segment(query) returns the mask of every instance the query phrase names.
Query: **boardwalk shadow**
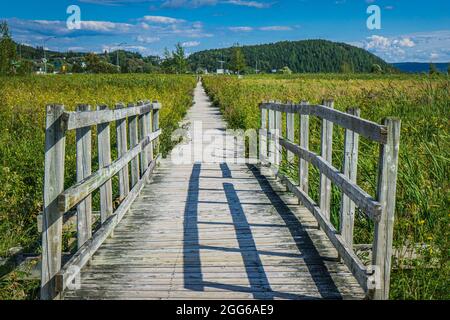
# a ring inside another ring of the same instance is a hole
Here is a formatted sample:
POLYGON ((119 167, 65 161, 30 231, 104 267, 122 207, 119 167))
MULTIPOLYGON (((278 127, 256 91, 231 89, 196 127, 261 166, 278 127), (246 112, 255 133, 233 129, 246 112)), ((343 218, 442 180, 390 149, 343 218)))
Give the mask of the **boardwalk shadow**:
MULTIPOLYGON (((317 297, 276 291, 271 288, 270 282, 264 268, 260 255, 303 258, 322 297, 335 299, 340 297, 339 292, 329 274, 320 273, 319 279, 317 264, 318 252, 310 252, 314 246, 295 216, 279 197, 271 187, 267 180, 254 170, 258 169, 249 167, 266 195, 281 217, 285 222, 290 233, 294 239, 301 254, 278 252, 259 251, 252 233, 251 226, 244 211, 240 200, 233 184, 228 182, 222 184, 230 214, 232 219, 232 223, 225 223, 234 227, 238 248, 201 245, 198 226, 200 222, 198 215, 201 164, 194 164, 189 183, 189 190, 184 215, 184 245, 183 249, 184 283, 185 289, 196 291, 205 291, 206 287, 229 291, 249 293, 256 299, 270 300, 275 298, 292 299, 317 299, 317 297), (250 286, 221 283, 210 281, 205 281, 202 271, 201 250, 214 250, 226 252, 240 253, 243 261, 243 266, 250 286), (313 256, 317 258, 307 258, 313 256), (307 250, 307 254, 303 254, 307 250)), ((232 179, 232 173, 227 164, 221 164, 222 178, 229 180, 232 179)), ((224 223, 211 221, 206 223, 219 227, 224 223)), ((327 270, 322 262, 323 270, 327 270)))

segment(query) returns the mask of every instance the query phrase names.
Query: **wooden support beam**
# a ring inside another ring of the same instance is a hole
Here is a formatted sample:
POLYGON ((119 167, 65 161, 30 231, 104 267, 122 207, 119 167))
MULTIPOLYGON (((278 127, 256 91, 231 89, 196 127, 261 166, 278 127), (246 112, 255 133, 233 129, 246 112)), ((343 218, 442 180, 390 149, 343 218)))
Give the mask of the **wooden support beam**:
MULTIPOLYGON (((110 127, 110 123, 103 123, 98 125, 97 126, 98 154, 99 169, 107 167, 111 164, 111 150, 110 127)), ((100 200, 101 222, 104 223, 113 212, 112 189, 112 183, 109 179, 104 185, 100 187, 100 200)), ((109 108, 104 105, 97 107, 98 111, 106 110, 109 108)))
POLYGON ((378 176, 377 195, 377 199, 381 204, 382 210, 380 220, 375 223, 375 234, 373 248, 373 259, 372 264, 378 268, 374 271, 378 273, 377 278, 379 283, 376 283, 376 287, 373 298, 382 300, 389 299, 389 293, 392 251, 393 232, 396 200, 396 189, 398 166, 401 121, 398 119, 388 118, 382 122, 387 128, 388 133, 387 138, 387 144, 381 145, 378 176))
MULTIPOLYGON (((127 128, 127 119, 123 118, 116 121, 116 128, 117 146, 118 156, 119 158, 125 155, 128 151, 127 128)), ((119 172, 119 185, 120 199, 121 201, 126 198, 128 194, 130 189, 129 182, 129 166, 128 164, 122 168, 119 172)), ((117 104, 115 109, 121 109, 125 108, 123 104, 117 104)))
MULTIPOLYGON (((324 160, 330 164, 332 164, 332 154, 333 132, 333 122, 326 120, 322 120, 321 143, 321 156, 324 160)), ((331 181, 323 174, 321 174, 320 179, 320 208, 326 218, 330 220, 331 200, 331 194, 332 190, 331 181)), ((323 103, 329 108, 334 108, 334 101, 328 100, 323 103)))
POLYGON ((259 152, 260 162, 262 163, 266 163, 268 154, 267 135, 267 110, 265 109, 261 109, 261 128, 259 134, 260 138, 259 139, 259 152))
MULTIPOLYGON (((295 142, 295 121, 294 123, 295 118, 295 114, 293 113, 286 113, 286 135, 287 139, 293 142, 295 142)), ((289 151, 287 153, 287 160, 290 164, 291 163, 293 162, 295 157, 293 153, 289 151)))
MULTIPOLYGON (((134 148, 138 145, 139 141, 138 119, 137 116, 132 116, 128 118, 129 124, 130 147, 130 150, 134 148)), ((140 158, 136 157, 131 161, 131 188, 132 188, 136 185, 140 178, 139 163, 139 159, 140 158)))
POLYGON ((42 242, 41 286, 41 299, 48 300, 59 298, 59 293, 56 288, 55 276, 61 267, 62 226, 63 218, 58 209, 58 204, 57 197, 64 189, 65 142, 66 138, 66 133, 63 119, 64 107, 60 105, 49 105, 46 109, 45 157, 44 174, 44 204, 42 242))
MULTIPOLYGON (((77 183, 88 177, 92 174, 92 153, 91 130, 91 126, 76 129, 76 161, 77 183)), ((92 196, 90 195, 77 206, 77 242, 78 248, 81 248, 87 240, 88 241, 92 236, 92 196)), ((92 108, 87 105, 79 105, 77 108, 77 112, 89 112, 92 108)))
MULTIPOLYGON (((148 125, 149 125, 148 121, 148 117, 147 114, 144 114, 139 116, 139 140, 141 140, 148 135, 149 131, 148 125)), ((141 151, 140 158, 140 171, 141 177, 143 176, 147 169, 149 163, 148 159, 147 148, 146 146, 142 152, 141 151)), ((139 102, 138 105, 143 105, 143 102, 139 102)))
MULTIPOLYGON (((299 157, 299 185, 301 190, 308 194, 309 192, 309 163, 305 160, 299 157)), ((300 114, 300 135, 299 139, 300 143, 300 147, 306 150, 309 150, 309 115, 300 114)), ((302 100, 301 105, 308 105, 308 102, 302 100)))
MULTIPOLYGON (((351 181, 356 184, 357 180, 358 148, 359 144, 359 134, 356 133, 348 129, 345 130, 344 150, 343 173, 351 181)), ((355 204, 344 192, 342 195, 340 211, 340 233, 350 248, 353 246, 353 234, 355 211, 355 204)), ((346 112, 354 116, 360 117, 360 109, 356 108, 349 108, 346 112)))

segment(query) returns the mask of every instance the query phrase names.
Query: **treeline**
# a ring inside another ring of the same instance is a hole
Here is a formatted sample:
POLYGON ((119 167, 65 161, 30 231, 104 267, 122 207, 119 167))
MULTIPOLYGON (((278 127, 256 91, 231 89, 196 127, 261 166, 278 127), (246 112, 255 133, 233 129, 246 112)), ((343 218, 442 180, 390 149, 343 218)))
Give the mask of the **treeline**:
MULTIPOLYGON (((389 73, 397 70, 380 58, 363 49, 346 44, 333 42, 324 40, 305 40, 292 42, 287 41, 270 44, 247 46, 241 47, 247 66, 244 71, 248 73, 254 73, 256 69, 262 72, 269 73, 276 70, 288 69, 296 73, 316 73, 320 72, 345 73, 355 72, 359 73, 378 72, 382 72, 389 73)), ((209 70, 214 70, 218 69, 220 65, 219 61, 225 61, 225 68, 230 69, 234 48, 227 48, 225 49, 217 49, 198 52, 193 54, 189 57, 189 61, 193 69, 203 68, 209 70)))

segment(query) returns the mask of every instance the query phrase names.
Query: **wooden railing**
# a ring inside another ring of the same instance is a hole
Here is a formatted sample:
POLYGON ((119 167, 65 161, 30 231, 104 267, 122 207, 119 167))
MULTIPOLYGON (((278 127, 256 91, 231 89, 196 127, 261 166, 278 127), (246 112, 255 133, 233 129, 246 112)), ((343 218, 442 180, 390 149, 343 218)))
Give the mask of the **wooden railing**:
POLYGON ((76 112, 66 112, 62 105, 48 105, 46 112, 45 164, 44 191, 44 209, 41 221, 42 227, 41 299, 58 299, 67 286, 73 283, 82 268, 105 240, 113 231, 142 189, 156 165, 159 155, 159 112, 161 105, 157 102, 146 101, 126 107, 119 103, 113 111, 106 106, 98 106, 96 111, 92 111, 88 105, 79 105, 76 112), (77 242, 78 250, 63 267, 61 264, 63 223, 64 216, 76 208, 77 214, 77 242), (70 130, 76 130, 76 169, 77 183, 64 191, 65 153, 66 134, 70 130), (100 188, 100 227, 93 234, 92 221, 92 193, 100 188), (92 152, 91 148, 92 126, 96 126, 98 151, 98 171, 92 174, 92 152), (113 212, 113 202, 112 179, 115 175, 119 175, 120 206, 113 212), (118 159, 112 162, 111 157, 111 140, 110 125, 113 121, 116 125, 117 149, 118 159))
POLYGON ((333 101, 329 100, 320 105, 309 105, 306 101, 299 104, 286 104, 271 102, 262 102, 261 107, 260 161, 273 167, 276 175, 299 199, 304 206, 310 210, 336 249, 341 258, 353 274, 370 299, 388 299, 391 262, 398 162, 400 131, 400 120, 389 118, 383 121, 383 126, 360 118, 360 110, 355 108, 349 109, 346 113, 335 110, 333 101), (360 135, 380 144, 380 154, 376 198, 372 197, 357 185, 358 144, 360 135), (353 232, 355 213, 355 206, 374 222, 375 232, 372 248, 372 266, 365 266, 353 251, 353 232), (333 123, 345 128, 345 146, 342 172, 332 165, 333 123), (321 137, 321 155, 309 151, 309 116, 317 116, 322 120, 321 137), (296 155, 299 159, 299 185, 279 172, 283 147, 287 150, 288 161, 292 161, 296 155), (336 229, 330 221, 331 203, 331 182, 342 190, 340 213, 340 231, 336 229), (317 205, 308 194, 309 164, 314 165, 320 172, 320 200, 317 205), (298 114, 300 119, 299 145, 294 143, 295 114, 298 114), (282 113, 286 113, 286 139, 282 135, 282 113))

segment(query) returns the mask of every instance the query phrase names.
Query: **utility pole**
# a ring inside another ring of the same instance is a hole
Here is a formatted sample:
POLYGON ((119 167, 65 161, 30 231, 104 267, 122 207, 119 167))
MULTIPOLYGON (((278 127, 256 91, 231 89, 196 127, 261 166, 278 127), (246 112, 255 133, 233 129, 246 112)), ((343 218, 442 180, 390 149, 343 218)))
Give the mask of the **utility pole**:
POLYGON ((46 43, 50 40, 56 38, 54 37, 50 37, 46 39, 43 42, 44 60, 43 58, 44 68, 44 73, 47 74, 47 64, 46 51, 46 47, 45 49, 46 43))

